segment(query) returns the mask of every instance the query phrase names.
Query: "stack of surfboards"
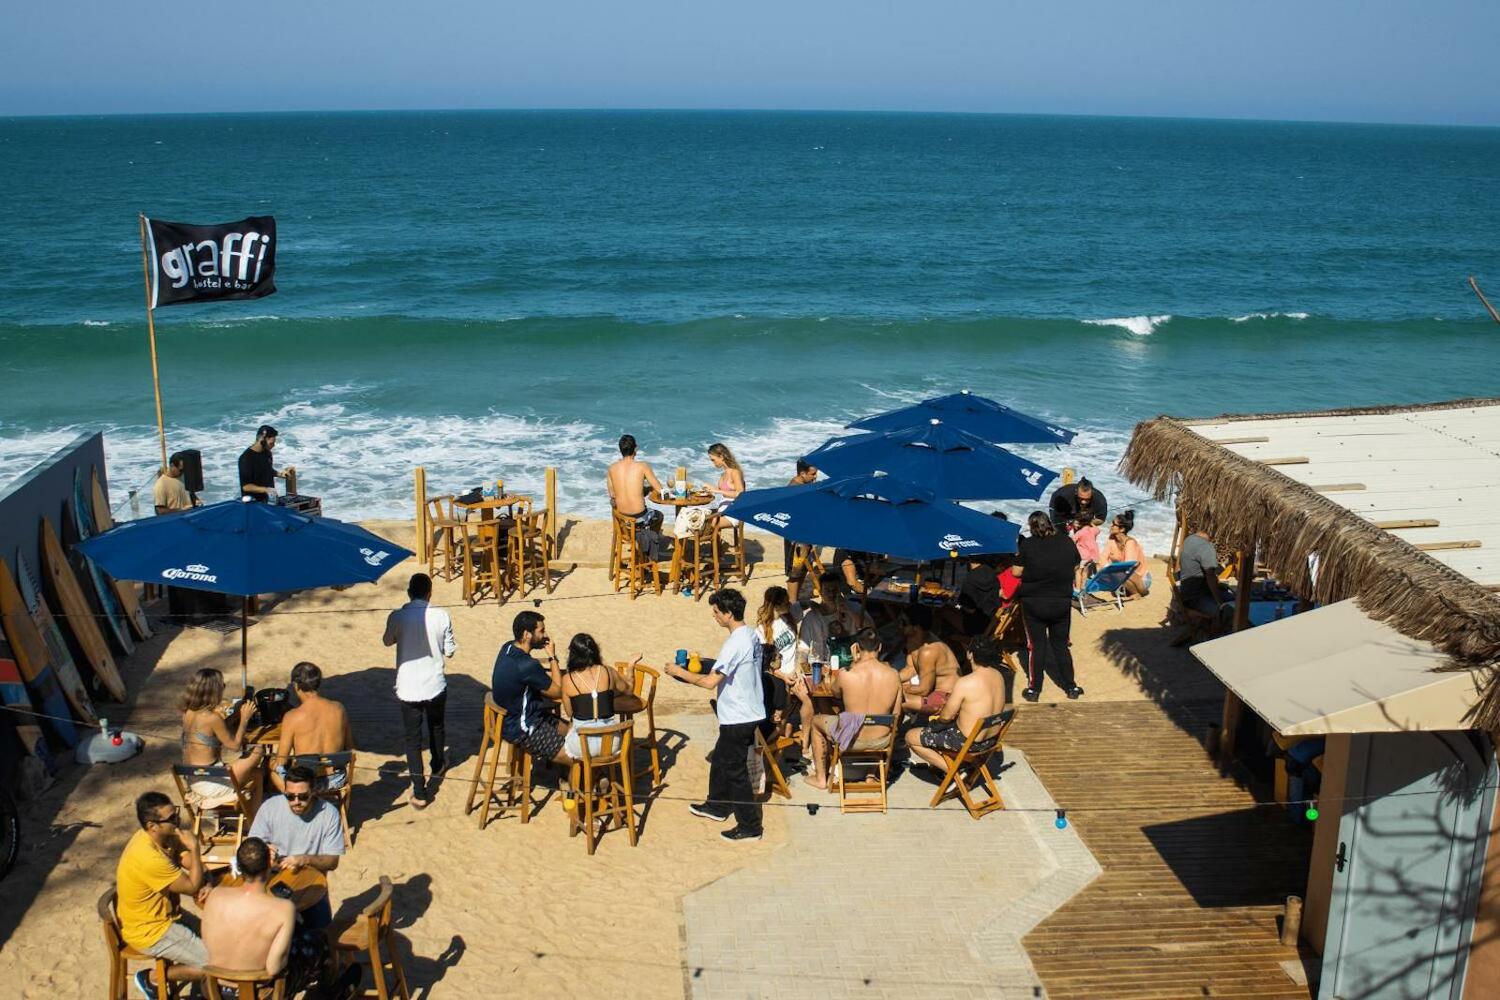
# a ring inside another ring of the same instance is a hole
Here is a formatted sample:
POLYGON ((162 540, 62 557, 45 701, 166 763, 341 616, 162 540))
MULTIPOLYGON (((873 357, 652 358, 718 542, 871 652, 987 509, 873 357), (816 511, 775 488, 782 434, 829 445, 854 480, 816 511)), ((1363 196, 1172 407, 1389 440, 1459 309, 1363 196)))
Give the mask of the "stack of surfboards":
MULTIPOLYGON (((112 580, 88 560, 77 555, 75 571, 49 518, 43 518, 40 525, 41 570, 63 621, 54 616, 40 580, 20 550, 16 550, 14 568, 0 555, 0 698, 0 702, 22 711, 20 731, 39 758, 52 767, 59 750, 73 747, 81 736, 76 722, 88 727, 97 726, 100 718, 84 674, 97 681, 97 690, 110 701, 124 702, 127 691, 106 637, 106 630, 123 654, 134 650, 133 637, 144 640, 153 634, 130 584, 112 580), (102 613, 96 613, 80 584, 80 576, 90 584, 102 613)), ((69 513, 74 534, 81 540, 114 526, 96 470, 91 470, 90 490, 85 491, 81 470, 77 473, 69 513)))

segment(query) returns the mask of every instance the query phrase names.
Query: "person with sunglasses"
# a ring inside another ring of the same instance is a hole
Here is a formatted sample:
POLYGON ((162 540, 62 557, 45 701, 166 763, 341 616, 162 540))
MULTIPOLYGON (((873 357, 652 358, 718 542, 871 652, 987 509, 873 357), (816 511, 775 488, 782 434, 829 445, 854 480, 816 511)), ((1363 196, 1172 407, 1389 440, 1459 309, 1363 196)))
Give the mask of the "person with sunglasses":
MULTIPOLYGON (((307 866, 326 873, 336 869, 344 852, 344 836, 340 813, 334 804, 317 796, 314 787, 315 777, 311 769, 302 765, 293 765, 287 768, 283 783, 285 794, 267 799, 256 813, 249 835, 263 840, 271 847, 273 867, 292 870, 307 866)), ((301 914, 304 925, 313 928, 325 927, 333 920, 331 907, 326 897, 301 914)))
MULTIPOLYGON (((198 894, 207 884, 199 843, 190 831, 180 828, 180 810, 165 793, 150 790, 137 798, 135 805, 139 829, 131 836, 117 866, 116 909, 122 938, 128 946, 156 958, 166 958, 172 963, 168 977, 176 982, 195 982, 202 979, 201 967, 208 962, 207 951, 197 931, 185 921, 179 902, 182 894, 198 894)), ((135 973, 135 985, 146 997, 158 996, 148 968, 135 973)))

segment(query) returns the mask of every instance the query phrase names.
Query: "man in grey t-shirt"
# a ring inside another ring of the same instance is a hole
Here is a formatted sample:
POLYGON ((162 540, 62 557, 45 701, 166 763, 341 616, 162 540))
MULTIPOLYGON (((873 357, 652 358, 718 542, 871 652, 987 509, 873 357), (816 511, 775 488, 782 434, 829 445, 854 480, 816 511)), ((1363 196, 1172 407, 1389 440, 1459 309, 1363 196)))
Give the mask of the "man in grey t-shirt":
POLYGON ((1178 577, 1180 598, 1186 608, 1210 617, 1215 616, 1227 599, 1219 583, 1219 566, 1217 553, 1211 541, 1202 532, 1194 532, 1184 539, 1180 552, 1178 577))
MULTIPOLYGON (((344 838, 341 818, 337 807, 331 802, 318 798, 314 790, 314 776, 311 770, 300 764, 288 767, 284 780, 285 795, 267 799, 256 814, 248 836, 263 839, 272 849, 273 864, 276 868, 294 870, 303 867, 311 867, 325 873, 335 870, 344 851, 344 838)), ((301 918, 306 926, 318 929, 331 923, 332 911, 326 895, 323 900, 303 912, 301 918)))

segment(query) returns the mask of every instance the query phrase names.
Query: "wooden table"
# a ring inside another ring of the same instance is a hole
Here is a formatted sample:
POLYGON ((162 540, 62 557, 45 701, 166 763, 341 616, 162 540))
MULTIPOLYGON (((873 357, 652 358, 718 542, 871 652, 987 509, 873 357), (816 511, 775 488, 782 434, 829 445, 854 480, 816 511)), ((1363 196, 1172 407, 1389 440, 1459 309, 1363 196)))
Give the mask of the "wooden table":
MULTIPOLYGON (((292 890, 292 900, 298 912, 305 911, 328 897, 329 890, 326 874, 310 866, 303 866, 295 871, 279 870, 273 874, 268 883, 268 888, 283 884, 292 890)), ((244 885, 244 878, 227 873, 217 884, 221 887, 234 887, 244 885)))
POLYGON ((462 512, 466 521, 470 513, 479 511, 481 520, 490 520, 496 516, 496 511, 503 510, 511 511, 518 505, 531 505, 532 499, 527 495, 504 495, 496 497, 486 497, 472 501, 454 500, 454 507, 462 512))
MULTIPOLYGON (((647 500, 656 505, 673 507, 679 512, 685 508, 708 505, 714 502, 715 496, 710 491, 689 492, 686 497, 678 497, 672 494, 664 495, 654 492, 647 496, 647 500)), ((681 569, 685 554, 686 544, 692 539, 676 536, 674 531, 672 558, 669 571, 669 584, 675 593, 681 593, 681 569)))

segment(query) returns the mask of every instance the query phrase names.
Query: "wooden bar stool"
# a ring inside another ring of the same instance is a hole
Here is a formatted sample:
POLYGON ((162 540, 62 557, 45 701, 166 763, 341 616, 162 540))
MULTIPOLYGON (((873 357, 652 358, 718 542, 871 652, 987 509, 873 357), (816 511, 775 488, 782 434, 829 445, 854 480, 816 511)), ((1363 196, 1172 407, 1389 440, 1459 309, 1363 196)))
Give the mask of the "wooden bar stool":
POLYGON ((495 703, 490 692, 485 697, 482 738, 465 810, 466 815, 474 812, 477 796, 483 794, 483 803, 478 828, 483 829, 487 824, 492 802, 498 806, 497 818, 507 809, 519 806, 521 824, 529 823, 532 805, 532 757, 527 751, 503 739, 502 732, 506 712, 495 703), (502 786, 503 798, 496 791, 497 782, 502 786), (500 774, 502 764, 505 772, 500 774))
POLYGON ((688 582, 695 600, 701 600, 708 589, 716 589, 723 583, 719 561, 717 528, 713 516, 705 520, 703 526, 691 536, 678 540, 683 549, 679 573, 679 591, 685 578, 688 582))
POLYGON ((736 520, 732 523, 721 514, 716 513, 710 520, 714 536, 713 552, 716 577, 722 580, 723 576, 738 576, 742 585, 749 583, 749 575, 745 549, 745 536, 743 522, 736 520), (722 567, 722 556, 727 553, 729 557, 729 566, 726 572, 722 567), (721 536, 726 531, 730 534, 727 541, 721 536))
POLYGON ((464 568, 464 594, 466 602, 471 606, 492 596, 498 603, 503 603, 508 580, 505 535, 496 520, 482 520, 465 524, 466 537, 463 546, 464 568))
MULTIPOLYGON (((661 781, 660 750, 654 718, 654 699, 661 674, 656 668, 636 663, 631 691, 643 704, 642 711, 646 717, 647 740, 645 747, 648 753, 649 767, 634 770, 634 777, 639 778, 650 772, 653 787, 661 781)), ((625 663, 616 663, 616 672, 623 674, 630 666, 625 663)), ((634 736, 632 731, 632 741, 635 746, 634 736)))
POLYGON ((358 997, 386 1000, 393 996, 409 1000, 410 994, 396 947, 392 923, 392 903, 393 885, 389 876, 380 876, 378 896, 348 925, 330 927, 328 936, 333 948, 335 961, 340 970, 363 957, 370 966, 375 989, 361 992, 358 997), (394 992, 388 986, 388 979, 394 979, 394 992))
POLYGON ((508 551, 511 578, 516 584, 518 593, 526 593, 535 587, 534 580, 540 580, 549 594, 553 591, 550 564, 553 556, 551 540, 546 531, 546 511, 532 512, 528 509, 517 509, 515 524, 510 533, 508 551))
POLYGON ((283 1000, 286 996, 286 970, 273 974, 264 970, 252 971, 229 970, 207 965, 203 969, 205 994, 211 1000, 226 1000, 221 988, 228 987, 234 990, 239 1000, 283 1000))
POLYGON ((614 553, 611 562, 615 570, 613 580, 614 592, 618 593, 623 585, 628 588, 632 601, 648 586, 653 587, 657 596, 662 593, 662 583, 658 563, 640 551, 637 541, 635 519, 612 510, 614 525, 614 553))
POLYGON ((573 790, 574 808, 570 813, 570 837, 584 832, 587 852, 592 857, 599 840, 609 828, 625 826, 631 847, 637 845, 637 829, 634 802, 632 768, 630 764, 632 722, 628 721, 602 728, 579 731, 582 758, 571 765, 570 779, 573 790), (600 743, 598 754, 591 753, 591 743, 600 743))
POLYGON ((177 988, 169 983, 168 976, 171 963, 167 959, 154 957, 130 947, 123 940, 116 910, 117 890, 112 886, 98 899, 97 910, 103 932, 109 966, 108 1000, 127 1000, 131 963, 149 964, 153 966, 158 1000, 164 1000, 177 995, 177 988))
POLYGON ((455 498, 451 495, 428 498, 429 547, 428 570, 432 577, 450 581, 461 575, 462 567, 459 548, 463 523, 456 517, 453 504, 455 498))

